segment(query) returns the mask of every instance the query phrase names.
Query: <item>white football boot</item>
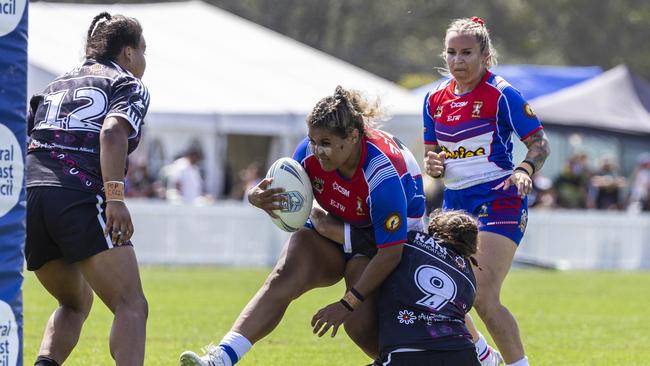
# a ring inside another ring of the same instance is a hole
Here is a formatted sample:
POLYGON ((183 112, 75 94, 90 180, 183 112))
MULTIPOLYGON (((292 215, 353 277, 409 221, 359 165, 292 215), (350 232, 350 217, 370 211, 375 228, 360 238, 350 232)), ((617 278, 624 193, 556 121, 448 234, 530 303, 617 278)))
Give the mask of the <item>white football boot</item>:
POLYGON ((226 364, 223 359, 219 348, 212 345, 210 345, 203 349, 205 353, 202 357, 191 351, 187 351, 183 352, 180 356, 180 366, 225 366, 226 364))

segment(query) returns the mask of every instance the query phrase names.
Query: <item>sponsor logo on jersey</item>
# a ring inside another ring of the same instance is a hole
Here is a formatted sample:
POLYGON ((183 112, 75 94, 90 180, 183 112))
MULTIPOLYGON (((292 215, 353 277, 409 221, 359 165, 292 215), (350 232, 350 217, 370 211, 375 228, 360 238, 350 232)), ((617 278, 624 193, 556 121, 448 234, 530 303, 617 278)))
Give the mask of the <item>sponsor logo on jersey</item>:
POLYGON ((526 115, 531 118, 534 118, 536 115, 534 111, 531 106, 527 103, 525 103, 523 107, 526 115))
POLYGON ((479 118, 480 116, 481 108, 483 104, 483 102, 481 101, 474 101, 472 112, 472 117, 475 118, 479 118))
POLYGON ((527 225, 527 211, 524 209, 522 209, 521 212, 521 217, 519 225, 519 229, 523 234, 527 225))
POLYGON ((447 257, 447 249, 443 246, 438 243, 435 238, 424 233, 413 231, 409 233, 409 242, 416 245, 420 246, 424 248, 428 251, 434 254, 443 259, 447 257))
POLYGON ((485 155, 485 149, 481 147, 475 150, 469 150, 461 145, 457 150, 452 151, 443 146, 441 147, 445 154, 446 159, 459 159, 485 155))
POLYGON ((448 122, 459 121, 461 116, 459 115, 449 115, 448 114, 447 119, 448 122))
POLYGON ((400 324, 410 325, 414 323, 416 318, 414 313, 412 311, 406 310, 402 310, 398 312, 397 318, 400 324))
POLYGON ((384 227, 387 231, 391 232, 395 232, 396 231, 400 228, 402 223, 402 219, 400 217, 397 213, 390 214, 384 223, 384 227))
POLYGON ((332 185, 332 188, 336 191, 337 191, 346 197, 349 197, 350 193, 350 191, 344 187, 338 184, 338 182, 334 181, 332 185))
POLYGON ((312 182, 312 186, 314 190, 318 192, 320 194, 323 192, 324 188, 324 181, 322 178, 316 177, 315 177, 312 182))
POLYGON ((480 209, 480 210, 478 214, 478 218, 487 217, 488 215, 488 208, 487 204, 483 204, 480 209))
POLYGON ((363 202, 361 198, 362 197, 357 196, 356 202, 357 206, 356 209, 356 213, 358 216, 362 216, 366 214, 365 213, 363 209, 363 202))
POLYGON ((99 63, 96 63, 89 67, 91 73, 97 74, 101 73, 104 68, 104 66, 103 65, 99 63))
POLYGON ((345 212, 346 208, 343 204, 340 203, 333 199, 330 199, 330 205, 335 208, 336 208, 342 212, 345 212))
POLYGON ((438 106, 436 109, 433 117, 436 118, 437 118, 441 117, 442 113, 442 106, 438 106))
POLYGON ((469 103, 466 101, 462 101, 460 102, 451 102, 450 106, 452 107, 450 108, 460 108, 465 106, 469 103))

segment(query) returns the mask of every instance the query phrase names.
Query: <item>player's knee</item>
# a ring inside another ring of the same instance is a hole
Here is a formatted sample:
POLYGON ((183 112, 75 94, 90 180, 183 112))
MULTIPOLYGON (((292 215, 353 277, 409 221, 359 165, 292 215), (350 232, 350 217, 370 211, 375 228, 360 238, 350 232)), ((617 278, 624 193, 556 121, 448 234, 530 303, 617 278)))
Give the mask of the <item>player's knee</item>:
POLYGON ((93 299, 93 292, 89 288, 74 296, 66 297, 58 300, 60 305, 66 310, 79 315, 85 320, 88 316, 92 307, 93 299))
POLYGON ((476 298, 474 305, 477 312, 483 321, 488 321, 502 305, 501 306, 500 300, 498 294, 488 293, 484 293, 476 298))
POLYGON ((130 298, 119 305, 116 309, 116 313, 120 313, 125 316, 134 321, 146 322, 148 315, 149 308, 148 303, 144 295, 138 295, 130 298))

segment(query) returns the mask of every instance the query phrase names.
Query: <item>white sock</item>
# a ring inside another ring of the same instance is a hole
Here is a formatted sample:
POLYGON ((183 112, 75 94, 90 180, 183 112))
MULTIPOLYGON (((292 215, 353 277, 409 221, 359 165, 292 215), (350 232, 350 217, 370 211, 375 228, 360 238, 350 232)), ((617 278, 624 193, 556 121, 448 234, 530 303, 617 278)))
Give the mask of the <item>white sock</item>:
POLYGON ((518 361, 515 362, 510 364, 506 364, 506 366, 529 366, 528 359, 525 355, 523 358, 518 361))
POLYGON ((476 348, 478 358, 481 362, 483 360, 488 356, 489 352, 489 347, 485 339, 481 333, 480 332, 478 333, 479 339, 474 343, 476 348))
POLYGON ((251 342, 242 335, 238 333, 230 331, 223 338, 219 344, 219 348, 221 349, 223 358, 227 366, 233 366, 250 350, 252 346, 251 342))

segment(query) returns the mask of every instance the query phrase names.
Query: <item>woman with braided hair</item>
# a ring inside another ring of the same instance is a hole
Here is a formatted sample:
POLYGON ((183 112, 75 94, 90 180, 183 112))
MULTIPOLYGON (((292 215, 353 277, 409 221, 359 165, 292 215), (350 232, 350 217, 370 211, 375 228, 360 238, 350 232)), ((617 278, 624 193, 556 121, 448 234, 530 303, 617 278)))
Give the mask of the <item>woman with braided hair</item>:
MULTIPOLYGON (((313 288, 333 285, 344 278, 347 291, 342 298, 325 307, 321 312, 319 336, 331 329, 333 337, 341 324, 359 347, 373 360, 379 356, 377 329, 376 290, 399 262, 408 230, 422 230, 425 205, 421 175, 416 159, 397 139, 385 132, 372 127, 372 121, 380 115, 379 105, 369 103, 358 92, 348 91, 339 86, 333 95, 321 99, 307 118, 308 135, 295 151, 293 158, 303 166, 311 180, 315 200, 327 212, 346 224, 340 234, 349 233, 351 227, 369 227, 373 232, 378 253, 371 259, 366 256, 347 253, 344 247, 318 233, 310 223, 290 236, 275 267, 261 288, 240 314, 232 328, 216 347, 209 347, 202 357, 188 350, 181 355, 180 361, 183 366, 233 365, 259 340, 270 333, 279 323, 290 302, 313 288)), ((271 179, 267 178, 248 191, 250 204, 269 212, 280 207, 280 188, 268 189, 271 179)))
POLYGON ((85 60, 82 65, 59 77, 31 99, 28 127, 31 140, 28 147, 26 180, 27 194, 27 210, 25 255, 28 270, 35 271, 36 277, 59 304, 47 323, 35 366, 53 366, 62 364, 69 356, 78 340, 82 326, 91 308, 94 291, 115 315, 109 340, 111 354, 117 365, 142 365, 144 361, 146 326, 148 307, 142 288, 136 257, 131 240, 133 225, 124 198, 124 183, 127 155, 137 147, 141 137, 141 129, 149 104, 149 93, 141 81, 146 67, 145 54, 146 45, 139 22, 133 18, 103 12, 94 18, 87 34, 85 60))
MULTIPOLYGON (((447 29, 443 55, 446 65, 445 74, 451 77, 426 96, 423 111, 426 172, 433 178, 445 180, 443 209, 463 209, 479 219, 479 251, 477 257, 484 271, 476 272, 478 289, 475 307, 503 356, 507 366, 528 366, 516 319, 500 301, 500 291, 526 227, 528 211, 526 195, 532 190, 532 175, 541 169, 550 152, 549 145, 539 120, 522 95, 501 77, 491 73, 489 68, 496 65, 497 59, 485 22, 477 17, 454 20, 447 29), (525 159, 516 166, 513 161, 513 132, 528 148, 525 159)), ((492 352, 483 339, 477 339, 477 347, 483 365, 497 365, 501 363, 497 353, 492 352)))
POLYGON ((402 261, 382 285, 378 301, 380 346, 381 356, 374 365, 407 366, 480 366, 475 347, 464 320, 473 305, 476 293, 476 283, 471 262, 475 269, 481 270, 474 256, 477 251, 478 221, 463 211, 457 210, 442 211, 437 209, 430 216, 428 234, 417 232, 409 232, 408 241, 404 246, 402 261))

